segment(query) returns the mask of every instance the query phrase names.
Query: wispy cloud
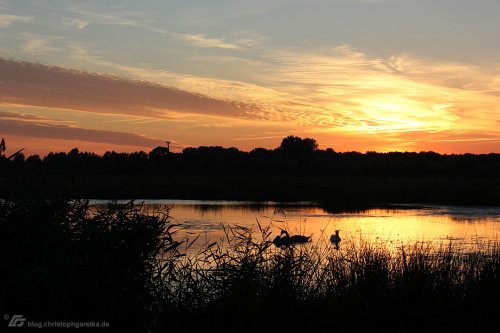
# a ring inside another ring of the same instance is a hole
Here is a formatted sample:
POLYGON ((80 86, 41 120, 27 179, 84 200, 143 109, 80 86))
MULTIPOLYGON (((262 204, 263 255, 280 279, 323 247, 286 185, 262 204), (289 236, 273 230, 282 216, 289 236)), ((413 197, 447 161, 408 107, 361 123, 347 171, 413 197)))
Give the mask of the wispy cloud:
POLYGON ((270 38, 265 35, 253 32, 244 31, 234 34, 231 39, 216 38, 210 37, 204 34, 197 34, 177 33, 165 31, 163 30, 162 32, 170 35, 177 39, 188 42, 200 47, 209 47, 226 49, 243 50, 255 47, 270 38))
POLYGON ((216 38, 210 38, 202 34, 188 34, 172 33, 168 33, 171 35, 180 40, 183 40, 191 43, 197 46, 204 47, 210 47, 228 49, 241 49, 241 46, 227 42, 222 39, 216 38))
POLYGON ((15 121, 32 122, 40 124, 51 125, 71 125, 75 124, 72 121, 60 119, 56 119, 34 114, 30 114, 21 112, 15 112, 1 111, 0 109, 0 119, 3 120, 15 121))
POLYGON ((88 26, 89 24, 89 22, 81 19, 75 18, 64 18, 63 20, 63 24, 67 26, 76 28, 80 30, 81 30, 88 26))
POLYGON ((6 28, 11 26, 16 23, 26 23, 30 22, 35 18, 32 16, 24 16, 8 14, 0 14, 0 28, 6 28))
POLYGON ((46 55, 57 52, 61 50, 60 46, 57 46, 56 43, 63 40, 64 38, 60 36, 54 36, 40 35, 29 33, 24 33, 23 36, 27 40, 22 46, 22 52, 33 55, 46 55))
POLYGON ((291 94, 291 100, 301 104, 308 115, 308 120, 325 127, 331 126, 333 130, 340 130, 354 133, 367 132, 393 132, 445 130, 457 127, 462 128, 491 126, 492 122, 500 118, 500 98, 491 94, 491 90, 496 88, 492 85, 499 72, 490 72, 464 64, 442 63, 427 61, 408 56, 393 57, 389 59, 374 58, 352 49, 348 45, 318 52, 279 51, 271 53, 269 57, 274 65, 266 70, 268 76, 261 79, 267 86, 291 94))
POLYGON ((80 25, 84 23, 89 25, 89 20, 93 20, 101 24, 121 25, 125 25, 144 29, 150 32, 161 34, 177 40, 183 41, 197 47, 242 50, 248 47, 254 47, 259 44, 264 40, 268 38, 264 35, 250 32, 242 32, 236 35, 233 39, 211 36, 204 33, 185 33, 174 31, 159 27, 152 22, 145 20, 137 15, 138 13, 119 12, 109 13, 99 13, 73 8, 72 12, 86 18, 86 20, 78 20, 80 25))
POLYGON ((0 72, 2 76, 0 99, 0 103, 38 106, 112 114, 125 114, 137 116, 145 116, 153 118, 168 118, 169 112, 183 112, 237 118, 255 118, 259 111, 257 106, 234 101, 222 100, 153 83, 117 77, 82 72, 38 64, 0 59, 0 72))
MULTIPOLYGON (((87 49, 84 44, 66 43, 71 59, 87 65, 91 64, 107 72, 120 73, 121 77, 94 74, 35 64, 1 60, 0 65, 3 80, 0 92, 0 102, 24 105, 35 105, 108 114, 122 114, 143 117, 146 124, 152 119, 171 119, 180 115, 196 115, 220 117, 220 126, 231 125, 231 119, 279 124, 304 135, 312 135, 327 142, 338 140, 340 147, 360 147, 369 140, 373 150, 400 150, 431 149, 432 145, 476 145, 478 141, 485 143, 485 147, 499 147, 495 137, 500 137, 500 131, 496 129, 500 123, 500 66, 492 64, 487 68, 461 63, 435 61, 408 54, 396 55, 386 58, 376 58, 347 46, 306 51, 291 49, 266 52, 254 59, 227 55, 219 58, 212 55, 192 57, 191 61, 232 65, 239 70, 239 82, 184 74, 161 69, 138 67, 103 58, 87 49), (469 134, 460 141, 454 141, 458 130, 469 134), (490 137, 477 136, 486 129, 491 129, 490 137)), ((276 140, 276 136, 264 134, 262 130, 256 130, 254 136, 239 135, 240 139, 276 140)))
POLYGON ((25 117, 27 121, 8 119, 3 119, 0 115, 0 125, 3 135, 11 135, 27 137, 67 140, 75 140, 99 143, 103 143, 132 146, 153 147, 164 143, 160 140, 130 133, 82 128, 73 126, 53 124, 49 124, 45 122, 36 122, 32 117, 25 117))
POLYGON ((79 16, 85 18, 85 22, 91 22, 103 24, 117 25, 140 26, 146 25, 150 23, 149 21, 143 19, 145 13, 125 11, 105 12, 107 11, 98 12, 86 10, 76 7, 71 7, 66 10, 74 15, 79 16))
POLYGON ((147 69, 121 65, 100 59, 82 49, 77 50, 82 60, 97 63, 105 67, 117 69, 140 79, 164 83, 189 91, 220 99, 226 98, 257 106, 251 113, 255 119, 284 122, 297 126, 310 126, 322 131, 352 133, 391 133, 444 131, 457 128, 480 130, 482 128, 496 126, 500 118, 500 67, 482 68, 466 64, 426 60, 407 54, 383 58, 371 57, 346 45, 341 47, 306 52, 294 50, 274 51, 256 59, 225 56, 221 57, 207 56, 194 57, 192 61, 237 66, 242 82, 199 77, 161 70, 147 69), (244 83, 245 78, 253 80, 254 84, 244 83))
MULTIPOLYGON (((280 93, 265 87, 243 82, 196 76, 169 71, 164 69, 144 68, 121 64, 117 62, 105 60, 94 53, 87 50, 85 46, 73 43, 70 47, 72 51, 72 58, 80 63, 85 63, 99 66, 105 71, 117 72, 121 75, 144 81, 154 82, 173 87, 199 95, 203 95, 217 100, 236 101, 242 105, 252 105, 251 112, 245 114, 251 119, 258 119, 282 121, 282 112, 270 106, 282 103, 290 103, 285 99, 280 97, 280 93)), ((248 68, 258 66, 260 62, 247 62, 248 68)), ((227 61, 235 61, 240 64, 243 59, 234 58, 231 60, 227 58, 221 58, 227 61)))

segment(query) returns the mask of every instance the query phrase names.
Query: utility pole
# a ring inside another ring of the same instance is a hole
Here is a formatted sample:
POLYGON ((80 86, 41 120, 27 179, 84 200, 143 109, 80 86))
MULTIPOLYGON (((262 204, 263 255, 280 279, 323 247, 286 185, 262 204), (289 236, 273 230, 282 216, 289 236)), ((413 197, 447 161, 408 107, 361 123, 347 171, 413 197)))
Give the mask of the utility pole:
POLYGON ((169 149, 171 141, 167 141, 164 143, 167 143, 167 149, 169 153, 170 151, 170 147, 169 149))

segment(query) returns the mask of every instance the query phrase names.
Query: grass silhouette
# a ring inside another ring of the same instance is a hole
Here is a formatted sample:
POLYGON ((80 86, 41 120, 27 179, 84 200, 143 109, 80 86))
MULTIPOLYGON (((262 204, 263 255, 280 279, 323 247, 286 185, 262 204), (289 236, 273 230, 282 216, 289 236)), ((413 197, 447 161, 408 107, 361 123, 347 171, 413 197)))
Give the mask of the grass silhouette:
POLYGON ((142 205, 131 202, 123 205, 111 204, 99 210, 83 200, 31 199, 5 199, 0 201, 1 311, 6 314, 23 314, 28 320, 51 321, 108 321, 114 331, 144 332, 149 331, 210 331, 266 332, 280 330, 310 330, 314 328, 347 332, 363 330, 404 332, 431 331, 496 331, 500 326, 498 300, 500 293, 500 248, 497 243, 479 244, 471 249, 444 243, 434 244, 419 242, 393 247, 386 243, 343 239, 338 250, 325 238, 315 242, 278 248, 273 245, 270 227, 256 223, 253 228, 225 228, 225 237, 219 242, 205 244, 197 253, 186 255, 186 250, 197 240, 176 240, 175 227, 170 221, 168 213, 146 211, 142 205))

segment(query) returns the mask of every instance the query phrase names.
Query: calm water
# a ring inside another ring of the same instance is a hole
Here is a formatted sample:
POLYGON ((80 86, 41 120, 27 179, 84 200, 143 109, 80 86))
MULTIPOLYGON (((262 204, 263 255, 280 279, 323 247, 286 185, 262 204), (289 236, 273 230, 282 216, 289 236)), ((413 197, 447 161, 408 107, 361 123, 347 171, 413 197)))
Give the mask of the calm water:
POLYGON ((311 235, 314 242, 324 236, 328 238, 338 228, 343 240, 357 240, 386 241, 399 244, 417 241, 436 242, 434 243, 451 242, 467 245, 500 241, 500 207, 472 207, 417 205, 395 205, 388 209, 374 209, 353 213, 330 213, 310 203, 300 203, 281 205, 271 202, 200 201, 170 200, 144 200, 149 209, 169 209, 173 222, 179 225, 177 235, 178 239, 186 237, 192 239, 200 235, 199 241, 219 241, 224 235, 223 226, 240 226, 257 229, 257 221, 264 226, 270 225, 273 236, 279 234, 280 228, 288 230, 290 234, 311 235))

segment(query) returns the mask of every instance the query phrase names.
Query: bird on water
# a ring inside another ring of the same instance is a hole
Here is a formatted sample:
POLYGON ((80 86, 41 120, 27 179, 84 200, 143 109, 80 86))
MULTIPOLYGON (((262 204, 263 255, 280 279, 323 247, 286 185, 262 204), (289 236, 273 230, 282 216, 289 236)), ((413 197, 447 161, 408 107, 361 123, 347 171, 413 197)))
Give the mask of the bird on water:
POLYGON ((341 240, 340 236, 339 235, 339 230, 335 230, 335 234, 332 234, 330 238, 331 243, 337 246, 341 240))
POLYGON ((309 242, 311 237, 310 236, 296 235, 290 236, 288 232, 286 230, 282 230, 279 236, 275 236, 277 237, 272 242, 278 247, 284 246, 288 246, 294 244, 300 244, 309 242))

